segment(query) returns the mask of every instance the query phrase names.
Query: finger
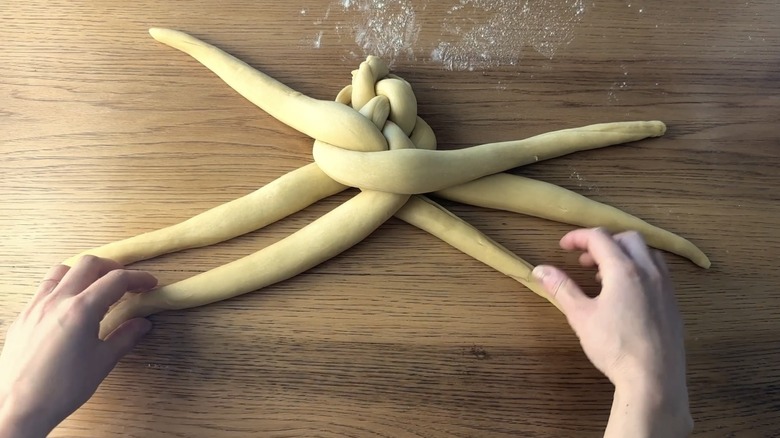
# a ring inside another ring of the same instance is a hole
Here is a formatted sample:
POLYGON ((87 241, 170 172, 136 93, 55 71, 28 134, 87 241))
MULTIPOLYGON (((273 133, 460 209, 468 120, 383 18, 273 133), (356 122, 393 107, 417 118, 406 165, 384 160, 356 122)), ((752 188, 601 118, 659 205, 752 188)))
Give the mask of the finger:
POLYGON ((592 302, 566 273, 554 267, 545 265, 539 265, 534 268, 533 274, 542 284, 545 290, 555 302, 557 302, 562 310, 570 321, 574 317, 584 308, 592 302))
POLYGON ((605 229, 598 228, 594 229, 579 229, 568 233, 560 240, 560 245, 563 249, 570 250, 577 250, 589 253, 593 260, 598 265, 600 270, 604 269, 608 271, 618 270, 629 261, 628 257, 605 229))
POLYGON ((670 274, 669 269, 662 252, 658 250, 652 250, 651 253, 656 266, 661 274, 665 277, 669 278, 670 274))
POLYGON ((55 289, 69 270, 71 267, 64 265, 56 265, 49 269, 49 270, 42 281, 39 285, 35 293, 36 296, 42 297, 47 295, 55 289))
POLYGON ((81 295, 90 310, 101 317, 108 311, 109 307, 118 301, 126 292, 142 292, 147 291, 155 287, 157 283, 157 279, 148 272, 122 269, 118 269, 108 273, 91 284, 81 295))
POLYGON ((671 276, 671 274, 662 252, 657 250, 651 250, 651 256, 660 275, 662 284, 662 290, 672 295, 672 302, 676 307, 674 295, 674 288, 671 276))
MULTIPOLYGON (((587 252, 583 252, 579 257, 579 262, 581 266, 588 268, 592 268, 596 266, 596 263, 592 256, 587 252)), ((601 283, 602 279, 601 273, 597 269, 595 276, 595 280, 599 283, 601 283)))
POLYGON ((579 262, 581 266, 591 268, 589 267, 594 267, 596 266, 596 262, 593 258, 588 252, 583 252, 579 257, 579 262))
POLYGON ((112 260, 100 258, 95 256, 86 255, 79 259, 77 264, 66 273, 60 282, 57 288, 56 293, 66 296, 73 296, 79 294, 98 279, 102 277, 110 271, 123 268, 120 264, 112 260))
POLYGON ((147 318, 136 318, 126 321, 106 337, 102 344, 107 356, 107 364, 110 370, 117 362, 134 348, 138 343, 152 328, 152 324, 147 318))
POLYGON ((628 231, 614 235, 613 238, 627 255, 644 271, 650 271, 659 272, 651 255, 650 251, 641 235, 635 231, 628 231))

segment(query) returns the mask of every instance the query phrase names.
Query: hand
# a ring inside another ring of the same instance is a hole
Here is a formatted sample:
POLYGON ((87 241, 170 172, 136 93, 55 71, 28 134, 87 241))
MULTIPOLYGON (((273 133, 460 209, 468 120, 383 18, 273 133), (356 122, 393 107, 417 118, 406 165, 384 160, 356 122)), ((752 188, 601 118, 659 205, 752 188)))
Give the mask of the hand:
POLYGON ((560 244, 563 249, 582 252, 579 259, 582 266, 598 268, 597 279, 601 280, 602 288, 598 297, 590 298, 563 272, 551 266, 538 266, 534 272, 554 301, 558 303, 578 337, 584 351, 593 364, 610 379, 616 388, 613 411, 607 431, 607 436, 687 436, 692 426, 689 412, 686 379, 686 367, 682 320, 676 302, 668 269, 660 253, 647 247, 638 232, 627 232, 613 236, 600 229, 583 229, 571 232, 562 238, 560 244), (675 429, 660 429, 660 423, 680 426, 675 429))
POLYGON ((53 268, 40 285, 32 300, 9 329, 0 358, 0 437, 45 437, 52 429, 91 397, 99 385, 122 357, 131 350, 152 325, 147 319, 139 318, 127 321, 103 340, 98 339, 99 324, 109 308, 127 292, 149 291, 158 281, 149 273, 122 269, 121 265, 109 260, 86 256, 73 268, 62 265, 53 268))

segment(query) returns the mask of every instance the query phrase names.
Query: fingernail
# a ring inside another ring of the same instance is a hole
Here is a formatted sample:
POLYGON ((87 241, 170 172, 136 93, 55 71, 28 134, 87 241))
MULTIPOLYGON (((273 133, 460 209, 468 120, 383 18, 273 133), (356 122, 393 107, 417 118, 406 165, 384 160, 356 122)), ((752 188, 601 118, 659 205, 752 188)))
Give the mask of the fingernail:
POLYGON ((537 280, 541 281, 550 274, 549 269, 548 269, 544 266, 539 265, 541 266, 537 266, 533 269, 532 274, 537 280))

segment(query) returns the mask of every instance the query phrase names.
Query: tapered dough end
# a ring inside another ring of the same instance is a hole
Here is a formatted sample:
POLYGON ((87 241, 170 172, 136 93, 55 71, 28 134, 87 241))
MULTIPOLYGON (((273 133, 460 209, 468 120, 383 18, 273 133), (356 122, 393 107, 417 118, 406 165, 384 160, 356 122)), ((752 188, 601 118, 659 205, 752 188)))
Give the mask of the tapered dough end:
POLYGON ((194 37, 184 32, 176 30, 164 28, 158 28, 154 27, 149 29, 149 34, 157 41, 187 53, 188 53, 186 45, 195 45, 203 47, 209 47, 208 45, 194 37))
POLYGON ((161 41, 175 37, 182 37, 188 35, 183 32, 171 29, 165 28, 153 27, 149 29, 149 33, 156 41, 161 41))
POLYGON ((655 120, 657 121, 650 121, 646 123, 651 124, 653 128, 651 136, 654 137, 658 137, 664 135, 666 132, 667 128, 664 122, 655 120))
POLYGON ((644 138, 660 137, 665 134, 667 128, 664 122, 657 120, 652 120, 648 121, 634 121, 601 123, 587 126, 582 128, 573 128, 576 129, 583 129, 591 131, 610 133, 617 133, 638 135, 644 138))
POLYGON ((80 258, 80 255, 76 255, 78 256, 73 256, 61 262, 61 264, 70 267, 74 267, 80 258))
POLYGON ((164 39, 166 34, 170 35, 171 32, 179 32, 173 30, 164 28, 152 27, 153 28, 149 28, 149 33, 154 39, 159 41, 162 39, 164 39))
POLYGON ((701 253, 691 260, 694 262, 694 263, 701 267, 705 269, 709 269, 711 266, 711 262, 707 256, 703 253, 701 253))

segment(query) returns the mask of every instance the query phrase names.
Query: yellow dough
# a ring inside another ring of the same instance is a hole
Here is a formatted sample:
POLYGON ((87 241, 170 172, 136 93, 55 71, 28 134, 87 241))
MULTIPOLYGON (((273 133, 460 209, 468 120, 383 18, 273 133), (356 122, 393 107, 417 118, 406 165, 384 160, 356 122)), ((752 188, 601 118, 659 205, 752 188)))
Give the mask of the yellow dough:
POLYGON ((663 135, 666 128, 661 121, 636 121, 599 124, 545 133, 522 140, 480 145, 459 150, 438 151, 434 131, 417 113, 417 101, 410 83, 391 73, 382 59, 370 56, 352 73, 351 83, 341 90, 334 101, 313 99, 256 70, 218 48, 176 30, 153 28, 149 32, 156 40, 187 53, 211 70, 240 94, 282 122, 313 138, 313 154, 315 162, 296 169, 247 195, 204 212, 181 223, 92 249, 64 261, 72 266, 82 254, 93 254, 128 264, 185 249, 215 244, 263 227, 351 186, 360 189, 361 193, 286 238, 238 260, 144 294, 128 294, 110 310, 101 324, 100 337, 104 337, 128 319, 167 310, 201 306, 265 287, 301 273, 360 242, 393 215, 437 237, 508 276, 549 300, 531 274, 533 266, 422 194, 426 193, 474 205, 512 211, 583 226, 604 226, 614 232, 635 229, 643 233, 650 244, 688 258, 703 267, 709 267, 709 259, 689 241, 621 211, 548 183, 499 172, 520 166, 582 150, 592 149, 663 135))
POLYGON ((314 99, 300 93, 217 48, 182 32, 168 29, 152 28, 150 33, 156 40, 187 53, 215 73, 237 92, 272 116, 289 126, 309 136, 326 142, 335 143, 354 150, 385 150, 387 146, 385 140, 375 125, 351 108, 336 102, 314 99))
POLYGON ((600 203, 558 186, 544 182, 512 174, 500 173, 482 178, 436 192, 437 196, 467 204, 519 213, 585 227, 602 227, 614 233, 631 229, 641 233, 649 245, 686 257, 703 268, 710 268, 710 262, 706 255, 688 240, 675 234, 652 225, 641 219, 608 205, 600 203))
POLYGON ((156 257, 163 254, 215 244, 256 230, 301 210, 322 199, 342 191, 347 187, 336 182, 322 172, 316 164, 312 163, 289 173, 245 196, 213 208, 180 223, 109 244, 90 250, 66 260, 64 264, 72 266, 81 255, 88 254, 115 260, 124 265, 156 257))
POLYGON ((408 196, 369 191, 359 194, 295 233, 253 254, 219 267, 144 294, 130 294, 109 312, 101 324, 100 337, 103 338, 128 319, 152 314, 164 310, 191 308, 234 297, 292 277, 313 267, 337 255, 361 241, 393 215, 407 200, 408 196))
POLYGON ((323 143, 314 144, 313 158, 323 171, 335 180, 345 185, 395 193, 418 194, 432 192, 516 167, 556 157, 578 151, 608 146, 662 135, 666 129, 662 121, 644 122, 620 122, 594 125, 552 132, 521 140, 487 144, 456 150, 426 150, 414 149, 393 151, 365 152, 354 151, 323 143))

